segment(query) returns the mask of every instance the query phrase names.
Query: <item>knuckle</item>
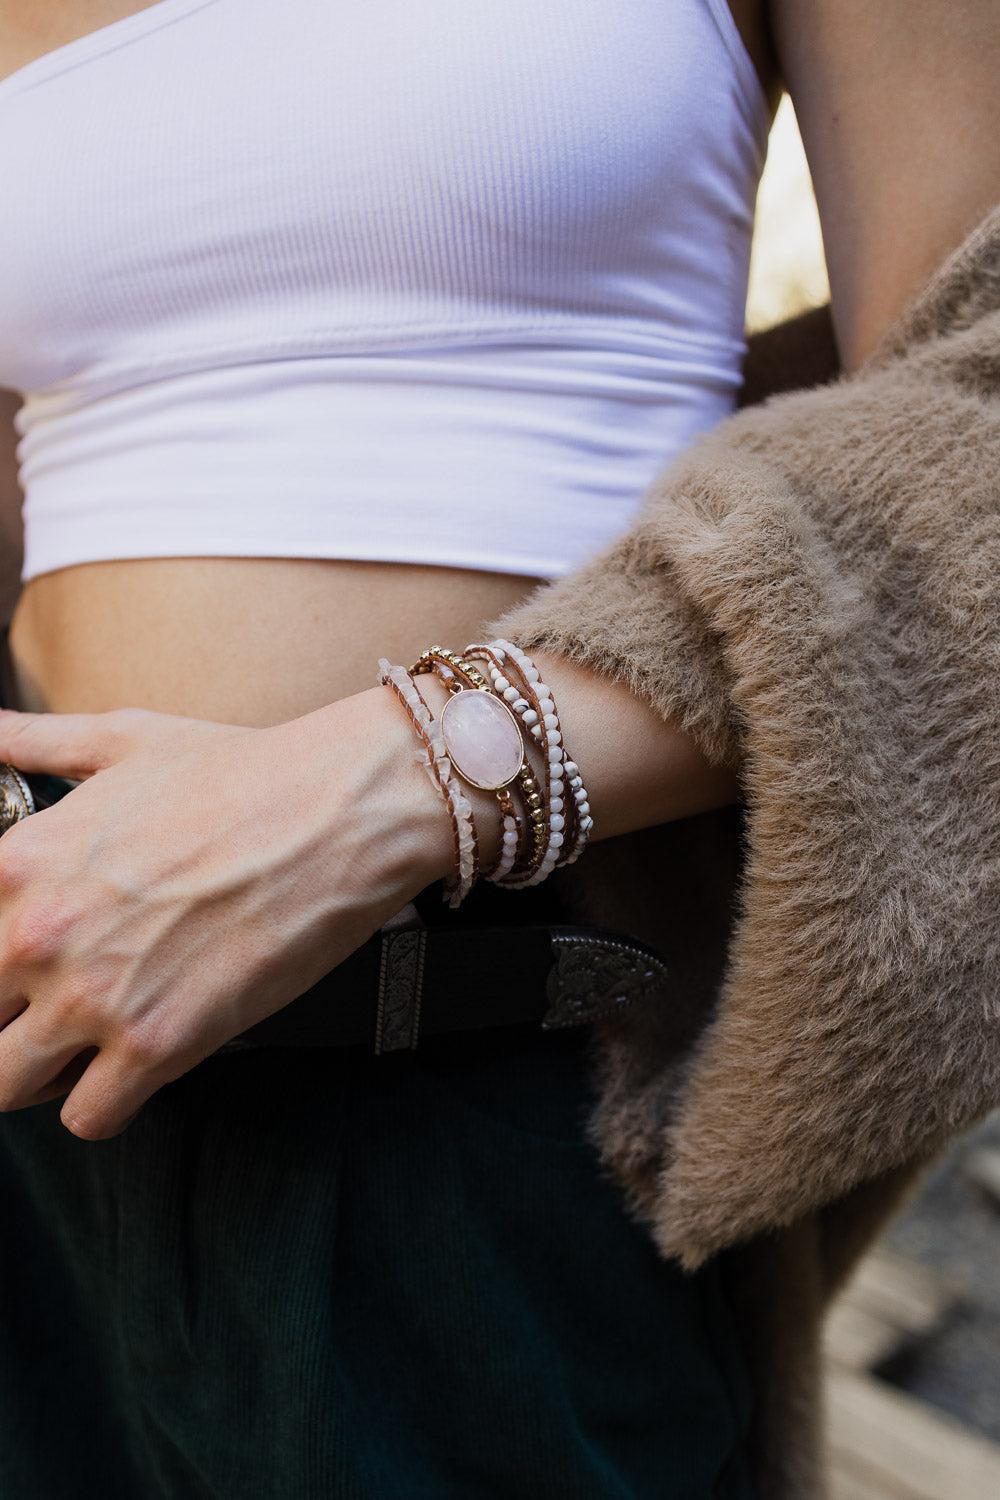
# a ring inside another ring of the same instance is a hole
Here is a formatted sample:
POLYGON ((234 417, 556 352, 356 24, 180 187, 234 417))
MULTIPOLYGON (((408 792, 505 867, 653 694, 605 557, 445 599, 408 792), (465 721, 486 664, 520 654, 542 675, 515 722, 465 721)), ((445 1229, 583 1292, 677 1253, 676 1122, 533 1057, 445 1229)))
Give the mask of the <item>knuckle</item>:
POLYGON ((49 1030, 55 1035, 76 1034, 96 1034, 100 1029, 99 1011, 92 994, 74 986, 62 988, 55 994, 46 998, 45 1015, 49 1030))
POLYGON ((34 840, 30 838, 25 839, 21 824, 15 824, 0 836, 0 889, 9 893, 20 890, 35 871, 34 840))
POLYGON ((120 1031, 117 1040, 117 1049, 123 1059, 130 1068, 142 1072, 155 1070, 163 1063, 169 1054, 167 1043, 161 1031, 144 1021, 127 1023, 120 1031))
POLYGON ((89 763, 96 769, 103 769, 114 762, 116 756, 135 747, 137 742, 148 739, 150 726, 159 715, 151 710, 139 707, 126 706, 103 712, 95 721, 90 739, 89 763))
POLYGON ((162 1083, 168 1081, 187 1069, 199 1050, 199 1029, 176 1011, 160 1010, 124 1023, 117 1031, 117 1049, 126 1067, 137 1072, 155 1074, 162 1083))
POLYGON ((22 903, 9 919, 4 939, 4 955, 7 963, 13 966, 24 966, 41 962, 52 956, 58 944, 64 925, 52 908, 31 903, 22 903))

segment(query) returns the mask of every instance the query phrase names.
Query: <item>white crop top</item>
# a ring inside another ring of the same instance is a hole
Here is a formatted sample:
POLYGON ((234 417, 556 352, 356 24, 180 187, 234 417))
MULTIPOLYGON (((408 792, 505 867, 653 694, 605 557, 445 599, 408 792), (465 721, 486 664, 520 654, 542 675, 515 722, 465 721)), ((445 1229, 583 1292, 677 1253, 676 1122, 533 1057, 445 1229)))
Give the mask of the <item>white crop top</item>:
POLYGON ((286 556, 424 562, 557 578, 629 526, 651 477, 679 448, 730 410, 738 393, 753 203, 766 147, 769 110, 725 0, 286 0, 163 0, 59 48, 0 81, 0 384, 25 396, 16 418, 25 528, 24 578, 83 561, 171 555, 286 556))

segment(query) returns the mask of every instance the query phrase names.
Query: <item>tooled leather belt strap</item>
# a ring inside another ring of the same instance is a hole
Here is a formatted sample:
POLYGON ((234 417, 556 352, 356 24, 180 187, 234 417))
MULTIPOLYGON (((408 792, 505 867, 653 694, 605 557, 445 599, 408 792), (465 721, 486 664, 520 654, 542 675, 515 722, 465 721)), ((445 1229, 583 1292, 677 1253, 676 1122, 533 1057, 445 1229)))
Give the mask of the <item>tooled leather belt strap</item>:
POLYGON ((370 1045, 376 1053, 417 1047, 420 1035, 530 1022, 549 1030, 584 1024, 665 992, 669 973, 661 957, 639 941, 594 927, 541 925, 506 927, 421 927, 389 929, 377 934, 308 991, 218 1049, 223 1052, 264 1045, 301 1046, 370 1045))
MULTIPOLYGON (((665 995, 670 975, 662 957, 635 938, 588 925, 509 925, 441 925, 387 926, 295 1000, 223 1045, 214 1055, 261 1046, 370 1046, 378 1053, 416 1047, 421 1035, 533 1022, 546 1031, 583 1024, 622 1010, 640 1000, 665 995)), ((0 762, 0 832, 15 821, 58 800, 75 785, 60 777, 22 774, 0 762)))

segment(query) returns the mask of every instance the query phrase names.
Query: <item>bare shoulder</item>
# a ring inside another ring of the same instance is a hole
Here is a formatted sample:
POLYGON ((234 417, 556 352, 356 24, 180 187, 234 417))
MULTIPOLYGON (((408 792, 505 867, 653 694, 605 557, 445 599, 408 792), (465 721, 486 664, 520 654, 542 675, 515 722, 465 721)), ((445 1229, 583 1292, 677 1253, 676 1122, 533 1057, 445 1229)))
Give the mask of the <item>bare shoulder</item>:
POLYGON ((940 261, 1000 198, 1000 7, 995 0, 789 0, 768 0, 768 26, 781 74, 794 102, 815 184, 830 274, 835 324, 845 363, 853 367, 940 261))

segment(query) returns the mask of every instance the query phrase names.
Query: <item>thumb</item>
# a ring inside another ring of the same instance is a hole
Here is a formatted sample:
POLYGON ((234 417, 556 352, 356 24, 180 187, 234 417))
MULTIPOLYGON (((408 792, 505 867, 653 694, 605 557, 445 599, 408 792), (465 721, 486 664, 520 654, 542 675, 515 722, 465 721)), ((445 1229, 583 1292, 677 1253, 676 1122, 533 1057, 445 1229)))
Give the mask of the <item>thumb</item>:
POLYGON ((23 772, 43 772, 77 780, 83 780, 124 757, 134 745, 136 725, 131 718, 143 710, 118 710, 102 713, 33 713, 0 708, 0 760, 13 765, 23 772))

